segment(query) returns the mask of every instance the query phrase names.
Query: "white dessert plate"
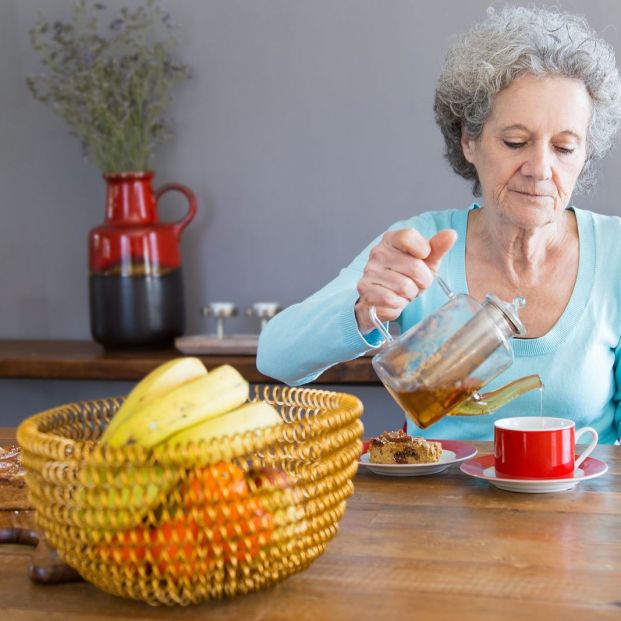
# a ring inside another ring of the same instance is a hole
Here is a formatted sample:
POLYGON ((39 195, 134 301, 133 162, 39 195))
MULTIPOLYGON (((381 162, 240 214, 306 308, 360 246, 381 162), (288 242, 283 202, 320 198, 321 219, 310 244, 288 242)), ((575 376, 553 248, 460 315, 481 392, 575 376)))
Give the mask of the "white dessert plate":
POLYGON ((523 493, 544 493, 564 491, 572 489, 577 486, 580 482, 601 476, 607 472, 609 466, 604 462, 588 456, 578 469, 572 476, 555 479, 540 479, 503 477, 496 474, 494 467, 494 455, 484 455, 461 464, 460 470, 470 476, 488 481, 492 485, 502 490, 523 493))
POLYGON ((460 441, 448 440, 434 440, 441 443, 443 451, 441 456, 438 462, 419 464, 378 464, 369 462, 369 452, 364 452, 358 462, 359 467, 363 467, 373 473, 385 476, 410 477, 415 476, 422 476, 439 473, 445 470, 450 466, 462 462, 475 456, 478 450, 473 446, 460 441))

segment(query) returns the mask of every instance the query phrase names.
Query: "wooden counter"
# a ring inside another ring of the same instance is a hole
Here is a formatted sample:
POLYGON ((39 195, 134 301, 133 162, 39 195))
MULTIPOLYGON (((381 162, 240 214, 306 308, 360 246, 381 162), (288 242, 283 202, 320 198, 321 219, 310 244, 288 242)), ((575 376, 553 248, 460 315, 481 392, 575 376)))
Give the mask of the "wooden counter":
MULTIPOLYGON (((399 621, 409 619, 424 621, 495 621, 540 620, 587 621, 621 618, 621 448, 599 446, 593 455, 608 462, 611 470, 601 477, 581 483, 574 491, 548 494, 520 494, 501 491, 461 473, 455 465, 439 475, 408 478, 387 478, 359 473, 355 480, 355 495, 350 499, 338 534, 325 551, 308 569, 261 593, 184 608, 152 608, 142 603, 110 596, 83 582, 45 587, 31 583, 25 574, 32 548, 14 545, 0 545, 0 610, 7 621, 199 621, 332 621, 399 621)), ((490 451, 490 443, 475 443, 483 454, 490 451)))
MULTIPOLYGON (((107 350, 92 341, 76 341, 8 340, 0 340, 0 378, 60 379, 85 380, 135 380, 140 379, 159 364, 182 353, 175 349, 139 351, 123 350, 107 350)), ((337 365, 320 376, 314 383, 319 384, 380 384, 367 356, 337 365)), ((274 380, 258 372, 254 355, 211 355, 199 356, 208 367, 224 364, 230 364, 236 367, 248 381, 274 383, 274 380)))

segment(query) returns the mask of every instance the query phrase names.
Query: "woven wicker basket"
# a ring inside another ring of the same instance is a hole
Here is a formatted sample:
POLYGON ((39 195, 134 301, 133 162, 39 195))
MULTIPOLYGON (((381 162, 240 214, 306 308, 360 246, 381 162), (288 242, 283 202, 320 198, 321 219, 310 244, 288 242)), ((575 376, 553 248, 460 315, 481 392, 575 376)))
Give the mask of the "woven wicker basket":
POLYGON ((353 479, 362 445, 361 402, 352 395, 320 390, 254 386, 253 399, 264 399, 279 409, 284 425, 198 443, 148 450, 135 446, 114 449, 97 445, 97 440, 123 400, 110 399, 64 405, 28 418, 18 429, 31 500, 37 512, 37 523, 64 560, 90 582, 107 592, 156 604, 188 604, 245 593, 267 587, 308 566, 324 551, 328 541, 335 535, 348 498, 353 492, 353 479))

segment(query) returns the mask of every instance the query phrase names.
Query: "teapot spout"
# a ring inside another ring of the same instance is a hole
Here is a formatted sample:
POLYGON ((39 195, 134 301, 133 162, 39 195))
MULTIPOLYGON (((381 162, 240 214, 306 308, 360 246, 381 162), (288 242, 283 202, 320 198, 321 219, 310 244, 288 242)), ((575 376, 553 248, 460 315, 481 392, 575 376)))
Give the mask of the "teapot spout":
POLYGON ((473 396, 461 404, 454 410, 450 412, 450 416, 475 416, 488 414, 496 410, 505 405, 519 396, 533 390, 542 388, 543 384, 539 376, 535 374, 520 378, 496 390, 481 394, 477 397, 473 396))

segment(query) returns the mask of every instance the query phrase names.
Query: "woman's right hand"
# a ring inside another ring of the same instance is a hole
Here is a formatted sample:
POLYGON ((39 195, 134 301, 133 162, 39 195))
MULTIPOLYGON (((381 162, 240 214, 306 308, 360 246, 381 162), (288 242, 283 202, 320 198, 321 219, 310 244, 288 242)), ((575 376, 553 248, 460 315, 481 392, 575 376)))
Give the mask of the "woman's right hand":
POLYGON ((439 267, 441 260, 454 244, 458 234, 452 229, 442 230, 427 241, 416 229, 407 228, 385 233, 379 244, 372 248, 361 279, 357 286, 359 298, 355 306, 355 313, 359 329, 364 336, 375 328, 369 317, 369 309, 375 305, 378 318, 383 322, 396 320, 407 305, 432 284, 435 273, 439 267))

